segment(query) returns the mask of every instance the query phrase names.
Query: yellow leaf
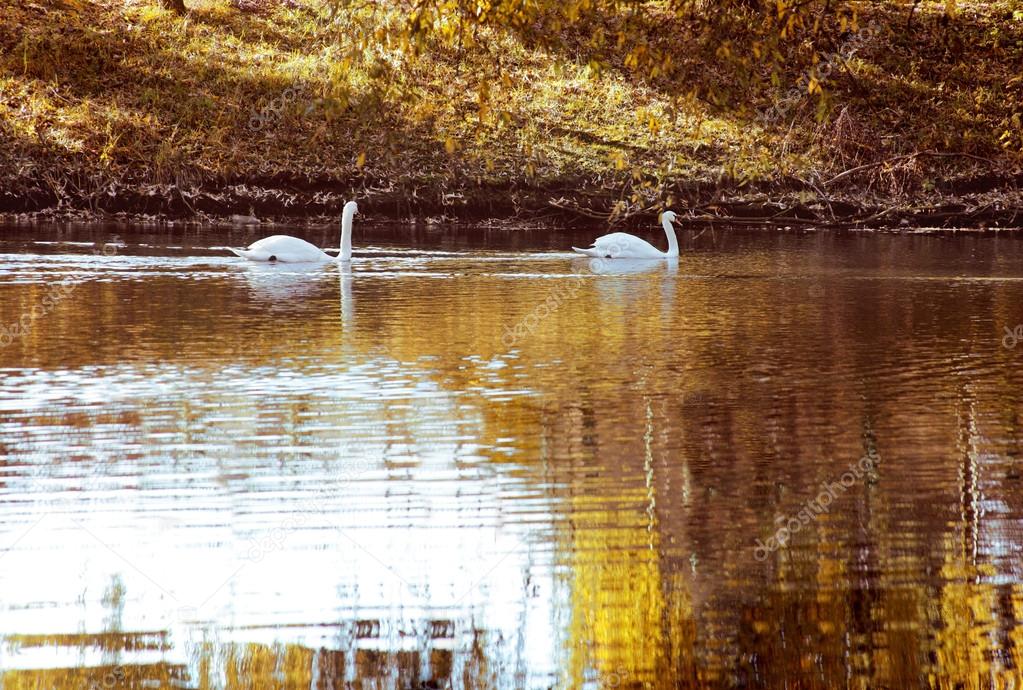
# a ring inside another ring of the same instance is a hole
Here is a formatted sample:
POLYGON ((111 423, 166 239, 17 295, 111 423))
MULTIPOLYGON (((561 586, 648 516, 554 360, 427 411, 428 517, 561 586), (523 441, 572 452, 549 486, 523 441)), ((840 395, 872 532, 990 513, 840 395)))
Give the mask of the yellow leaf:
POLYGON ((357 168, 361 169, 364 165, 366 160, 366 152, 361 152, 358 156, 356 160, 356 164, 357 168))
POLYGON ((453 154, 456 149, 456 142, 453 137, 448 137, 445 142, 445 148, 448 154, 453 154))

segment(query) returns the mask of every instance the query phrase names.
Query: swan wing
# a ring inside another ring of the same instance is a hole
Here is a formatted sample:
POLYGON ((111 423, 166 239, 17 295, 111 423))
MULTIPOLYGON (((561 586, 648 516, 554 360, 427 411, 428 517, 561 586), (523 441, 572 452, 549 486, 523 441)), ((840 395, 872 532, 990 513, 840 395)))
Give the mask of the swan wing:
POLYGON ((630 258, 634 259, 663 258, 665 254, 646 241, 627 233, 618 232, 598 237, 590 248, 585 249, 573 248, 577 252, 590 256, 604 258, 630 258))
POLYGON ((299 238, 281 235, 276 235, 259 240, 251 245, 245 250, 231 250, 238 255, 251 260, 266 261, 272 259, 283 262, 320 262, 332 259, 325 252, 308 242, 299 238))

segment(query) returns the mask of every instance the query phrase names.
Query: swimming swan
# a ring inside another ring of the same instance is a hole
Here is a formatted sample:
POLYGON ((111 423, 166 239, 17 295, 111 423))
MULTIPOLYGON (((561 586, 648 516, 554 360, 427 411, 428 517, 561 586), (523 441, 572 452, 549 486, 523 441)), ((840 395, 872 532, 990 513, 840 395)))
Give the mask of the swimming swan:
MULTIPOLYGON (((275 261, 293 263, 334 261, 334 258, 311 243, 295 237, 283 235, 275 235, 257 241, 245 249, 228 248, 237 256, 254 261, 275 261)), ((359 210, 355 201, 349 201, 344 206, 342 215, 340 252, 336 259, 338 261, 350 261, 352 253, 351 237, 353 217, 359 210)))
POLYGON ((663 252, 641 238, 625 233, 614 233, 598 237, 590 248, 583 248, 572 247, 573 251, 592 257, 630 259, 665 259, 679 256, 678 242, 672 223, 676 218, 676 214, 670 210, 664 212, 661 216, 661 223, 667 237, 668 245, 668 252, 663 252))

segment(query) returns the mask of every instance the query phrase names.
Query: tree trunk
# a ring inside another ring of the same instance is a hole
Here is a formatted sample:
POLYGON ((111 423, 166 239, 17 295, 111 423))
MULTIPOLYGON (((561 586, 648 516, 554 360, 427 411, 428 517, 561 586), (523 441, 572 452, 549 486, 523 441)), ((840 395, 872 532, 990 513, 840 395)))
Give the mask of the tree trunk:
POLYGON ((184 4, 184 0, 161 0, 163 7, 169 9, 178 13, 186 13, 186 8, 184 4))

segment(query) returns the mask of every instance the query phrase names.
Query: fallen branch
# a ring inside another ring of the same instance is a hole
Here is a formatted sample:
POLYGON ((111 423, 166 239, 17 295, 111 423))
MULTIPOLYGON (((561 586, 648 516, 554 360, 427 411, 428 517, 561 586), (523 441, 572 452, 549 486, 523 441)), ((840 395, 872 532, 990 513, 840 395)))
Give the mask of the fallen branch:
POLYGON ((967 153, 951 152, 943 152, 926 151, 896 156, 880 161, 860 165, 842 172, 823 183, 824 187, 838 180, 858 172, 896 162, 908 160, 923 156, 938 157, 964 157, 988 163, 992 165, 997 165, 994 161, 988 158, 967 153))
POLYGON ((585 217, 601 220, 607 222, 611 214, 603 213, 582 207, 577 204, 572 204, 563 198, 557 200, 553 199, 548 200, 550 205, 561 210, 575 213, 585 217))
MULTIPOLYGON (((721 216, 709 215, 691 215, 686 217, 687 221, 702 222, 714 222, 732 225, 767 225, 778 226, 784 224, 809 225, 826 227, 834 224, 816 219, 786 218, 779 219, 775 216, 754 217, 721 216)), ((847 224, 854 221, 848 221, 841 221, 847 224)))

